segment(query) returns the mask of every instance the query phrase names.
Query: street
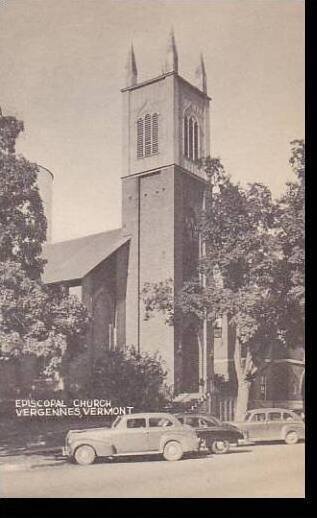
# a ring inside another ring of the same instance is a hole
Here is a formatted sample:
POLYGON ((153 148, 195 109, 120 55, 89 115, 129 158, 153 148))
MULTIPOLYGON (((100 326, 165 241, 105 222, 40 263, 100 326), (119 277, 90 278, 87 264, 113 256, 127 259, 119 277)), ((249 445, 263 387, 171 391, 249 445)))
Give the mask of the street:
POLYGON ((217 497, 221 498, 240 497, 305 497, 304 443, 292 445, 276 444, 256 445, 233 448, 228 454, 186 459, 176 462, 167 462, 159 458, 147 460, 136 458, 132 460, 118 459, 112 462, 100 461, 93 465, 84 467, 67 463, 63 460, 53 461, 49 455, 39 458, 38 463, 31 466, 23 465, 17 468, 9 464, 0 464, 0 498, 21 497, 161 497, 217 497))

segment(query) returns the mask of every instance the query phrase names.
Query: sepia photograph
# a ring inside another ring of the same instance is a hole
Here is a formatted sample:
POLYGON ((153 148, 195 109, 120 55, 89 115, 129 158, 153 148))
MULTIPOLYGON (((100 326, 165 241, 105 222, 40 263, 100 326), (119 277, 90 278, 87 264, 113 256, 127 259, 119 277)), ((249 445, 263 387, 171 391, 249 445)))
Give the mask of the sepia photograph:
POLYGON ((0 0, 0 498, 115 498, 306 499, 305 484, 305 2, 301 0, 0 0))

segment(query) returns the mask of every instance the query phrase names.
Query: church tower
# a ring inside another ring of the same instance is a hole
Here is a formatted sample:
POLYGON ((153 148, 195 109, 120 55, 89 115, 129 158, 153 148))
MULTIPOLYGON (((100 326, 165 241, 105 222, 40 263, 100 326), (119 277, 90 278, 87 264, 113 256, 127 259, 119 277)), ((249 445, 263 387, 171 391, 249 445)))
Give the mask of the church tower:
POLYGON ((178 74, 178 55, 173 30, 168 38, 163 74, 146 81, 138 83, 136 61, 133 46, 129 53, 126 71, 126 86, 122 89, 123 103, 123 167, 122 190, 122 224, 125 232, 131 236, 129 252, 125 314, 126 318, 126 329, 125 343, 137 347, 140 351, 159 352, 169 372, 168 382, 174 386, 175 393, 202 393, 208 391, 212 367, 210 339, 208 325, 178 318, 173 327, 166 325, 163 315, 157 314, 145 321, 142 291, 146 283, 157 283, 172 278, 175 293, 193 276, 201 250, 201 243, 196 227, 196 217, 203 207, 206 181, 196 161, 209 155, 209 98, 207 94, 207 79, 202 56, 196 71, 197 84, 193 85, 178 74))

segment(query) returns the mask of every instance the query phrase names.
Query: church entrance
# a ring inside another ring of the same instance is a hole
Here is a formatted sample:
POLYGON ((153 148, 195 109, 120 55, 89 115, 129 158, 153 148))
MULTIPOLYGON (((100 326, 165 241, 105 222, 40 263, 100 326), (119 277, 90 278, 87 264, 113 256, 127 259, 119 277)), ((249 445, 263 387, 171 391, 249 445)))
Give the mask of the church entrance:
POLYGON ((182 349, 182 392, 193 393, 199 392, 199 346, 197 334, 195 327, 191 325, 183 332, 182 349))

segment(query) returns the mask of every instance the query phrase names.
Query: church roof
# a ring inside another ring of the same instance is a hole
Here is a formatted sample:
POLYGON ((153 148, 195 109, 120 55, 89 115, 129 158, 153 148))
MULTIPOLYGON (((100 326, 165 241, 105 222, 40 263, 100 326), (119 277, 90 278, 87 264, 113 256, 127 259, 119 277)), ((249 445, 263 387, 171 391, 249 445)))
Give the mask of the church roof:
POLYGON ((130 239, 129 235, 123 233, 122 228, 100 233, 66 241, 47 244, 43 247, 43 255, 47 262, 44 269, 43 280, 46 284, 65 282, 82 279, 90 271, 117 250, 130 239))

